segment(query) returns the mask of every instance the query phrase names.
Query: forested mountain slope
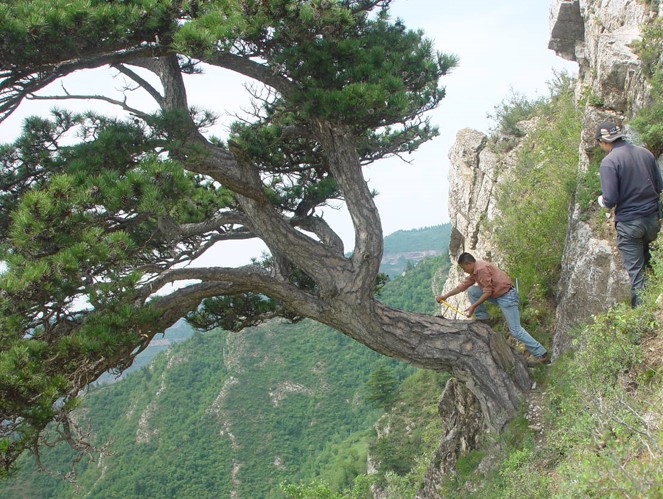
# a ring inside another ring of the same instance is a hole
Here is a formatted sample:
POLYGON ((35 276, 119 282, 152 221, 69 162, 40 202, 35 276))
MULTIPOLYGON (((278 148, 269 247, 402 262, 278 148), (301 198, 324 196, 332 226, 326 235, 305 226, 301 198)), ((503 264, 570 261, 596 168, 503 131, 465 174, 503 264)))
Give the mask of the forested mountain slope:
MULTIPOLYGON (((28 459, 22 461, 23 469, 0 489, 0 494, 29 498, 108 497, 235 497, 252 498, 283 497, 279 487, 282 482, 296 483, 320 478, 340 490, 351 485, 356 476, 366 473, 368 448, 375 443, 373 425, 385 407, 370 401, 376 394, 369 381, 376 370, 386 370, 397 386, 416 371, 410 366, 381 356, 333 330, 310 321, 295 324, 274 322, 236 334, 218 330, 203 334, 194 333, 192 339, 174 344, 149 364, 116 383, 91 389, 77 413, 78 423, 92 431, 91 439, 102 452, 93 451, 94 462, 85 457, 77 467, 77 487, 59 477, 33 471, 28 459)), ((431 313, 435 310, 430 280, 438 269, 448 267, 448 258, 440 256, 412 264, 407 272, 385 284, 380 298, 393 306, 414 307, 418 311, 431 313)), ((43 453, 43 463, 51 473, 66 474, 72 454, 66 445, 43 453)), ((442 386, 432 378, 430 383, 419 383, 423 402, 434 407, 442 386)), ((421 451, 417 446, 407 450, 411 460, 421 451)), ((398 234, 404 244, 409 231, 398 234)), ((439 232, 439 226, 422 232, 439 232)))
POLYGON ((381 263, 380 270, 392 277, 403 271, 408 265, 412 265, 427 256, 436 256, 448 253, 448 247, 451 231, 451 223, 443 225, 418 229, 397 231, 385 237, 383 258, 381 263))

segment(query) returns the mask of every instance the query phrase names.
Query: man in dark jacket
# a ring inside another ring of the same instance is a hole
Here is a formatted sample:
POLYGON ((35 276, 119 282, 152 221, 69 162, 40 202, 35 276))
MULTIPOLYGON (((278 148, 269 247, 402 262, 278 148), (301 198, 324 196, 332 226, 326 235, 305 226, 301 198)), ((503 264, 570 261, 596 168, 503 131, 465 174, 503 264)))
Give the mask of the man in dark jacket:
POLYGON ((659 209, 658 205, 660 194, 663 189, 663 181, 655 157, 647 149, 625 142, 620 128, 612 122, 605 122, 597 125, 595 137, 601 150, 607 153, 600 165, 600 175, 602 194, 597 201, 601 206, 609 209, 615 207, 615 225, 617 233, 617 245, 631 284, 631 305, 635 308, 640 302, 639 292, 645 285, 645 270, 649 263, 650 255, 649 244, 655 240, 660 230, 659 209))

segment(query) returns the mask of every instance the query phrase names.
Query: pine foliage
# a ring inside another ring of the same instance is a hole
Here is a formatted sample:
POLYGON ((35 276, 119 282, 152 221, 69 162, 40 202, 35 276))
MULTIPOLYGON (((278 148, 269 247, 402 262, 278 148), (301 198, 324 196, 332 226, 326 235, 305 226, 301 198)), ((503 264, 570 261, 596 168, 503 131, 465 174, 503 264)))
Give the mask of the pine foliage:
POLYGON ((0 3, 0 120, 4 120, 28 98, 55 98, 42 92, 52 83, 77 72, 107 67, 129 82, 119 93, 75 95, 65 89, 57 98, 62 102, 80 99, 114 105, 118 111, 114 116, 54 109, 50 116, 30 117, 15 142, 0 146, 0 284, 0 462, 4 474, 25 449, 39 450, 43 431, 50 422, 59 422, 70 443, 78 440, 68 415, 82 389, 109 370, 124 371, 153 337, 187 314, 200 328, 238 330, 276 318, 297 321, 305 317, 338 325, 329 315, 346 306, 324 307, 350 279, 365 298, 351 303, 372 303, 383 239, 371 193, 361 175, 361 167, 382 158, 410 152, 437 134, 425 113, 438 105, 445 93, 438 81, 456 65, 456 57, 435 51, 431 40, 390 18, 388 0, 171 1, 20 0, 0 3), (207 132, 220 113, 189 106, 185 77, 209 78, 208 67, 232 71, 257 83, 252 111, 232 125, 228 138, 211 137, 207 132), (241 268, 211 267, 203 270, 190 264, 221 242, 250 239, 262 240, 271 250, 267 259, 241 268), (347 200, 359 233, 357 254, 374 255, 357 265, 343 255, 340 239, 319 213, 321 207, 347 200), (166 296, 154 294, 171 286, 179 290, 166 296))

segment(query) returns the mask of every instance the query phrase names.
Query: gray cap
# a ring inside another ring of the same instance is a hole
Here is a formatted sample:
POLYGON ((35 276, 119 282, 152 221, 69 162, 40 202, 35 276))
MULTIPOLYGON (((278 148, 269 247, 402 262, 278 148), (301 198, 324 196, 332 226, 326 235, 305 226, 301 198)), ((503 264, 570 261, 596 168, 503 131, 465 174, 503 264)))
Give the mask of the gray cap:
POLYGON ((595 138, 600 141, 610 143, 616 140, 624 137, 621 128, 612 122, 603 122, 597 126, 596 131, 595 138))

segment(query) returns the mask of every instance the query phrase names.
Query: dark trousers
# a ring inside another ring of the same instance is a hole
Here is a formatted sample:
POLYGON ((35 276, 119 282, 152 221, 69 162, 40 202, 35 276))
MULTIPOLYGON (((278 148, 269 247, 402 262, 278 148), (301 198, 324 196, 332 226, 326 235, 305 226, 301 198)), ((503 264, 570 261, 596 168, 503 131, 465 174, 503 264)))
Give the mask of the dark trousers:
POLYGON ((661 228, 661 224, 657 213, 650 216, 624 222, 616 222, 617 240, 617 246, 620 252, 624 266, 629 276, 631 287, 631 305, 635 308, 640 302, 639 292, 645 287, 645 270, 649 266, 650 254, 649 246, 656 238, 661 228))

